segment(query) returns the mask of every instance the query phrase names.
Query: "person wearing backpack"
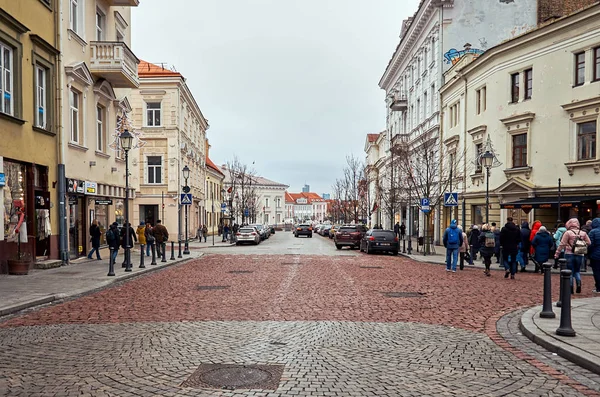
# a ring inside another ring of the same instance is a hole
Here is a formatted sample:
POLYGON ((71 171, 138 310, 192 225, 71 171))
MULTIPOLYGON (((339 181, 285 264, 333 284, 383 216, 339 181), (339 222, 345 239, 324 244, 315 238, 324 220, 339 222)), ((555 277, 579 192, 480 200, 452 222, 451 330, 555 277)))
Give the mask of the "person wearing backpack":
POLYGON ((534 259, 536 267, 535 272, 537 273, 541 269, 542 265, 548 261, 551 256, 551 252, 554 245, 554 239, 547 230, 546 226, 540 226, 536 234, 532 240, 532 247, 534 250, 533 261, 534 259))
POLYGON ((106 233, 106 239, 108 246, 113 248, 112 260, 115 264, 118 253, 120 245, 119 233, 118 226, 118 222, 113 222, 110 226, 108 231, 106 233))
MULTIPOLYGON (((564 224, 565 223, 559 222, 556 227, 556 230, 553 236, 553 237, 555 241, 555 247, 559 246, 563 235, 567 230, 564 224)), ((559 267, 558 264, 558 258, 565 258, 564 257, 564 251, 558 251, 557 247, 556 250, 555 254, 556 254, 557 251, 559 255, 557 259, 555 255, 555 261, 553 268, 556 269, 559 267)))
POLYGON ((578 218, 571 218, 565 225, 567 230, 563 235, 554 257, 558 259, 559 253, 563 248, 565 251, 565 258, 567 262, 567 268, 572 271, 570 282, 571 286, 571 293, 573 293, 573 285, 572 281, 574 277, 577 285, 576 293, 581 293, 581 276, 580 272, 583 261, 588 252, 588 248, 591 243, 589 236, 585 232, 580 229, 580 224, 578 218))
POLYGON ((453 219, 450 225, 446 230, 443 237, 443 244, 446 249, 446 270, 447 272, 451 271, 455 273, 457 265, 459 248, 463 245, 463 239, 462 232, 458 229, 457 225, 457 221, 453 219))
POLYGON ((494 234, 491 230, 490 226, 487 223, 482 226, 482 231, 479 237, 479 245, 480 247, 479 252, 483 258, 485 267, 484 273, 487 277, 491 276, 490 269, 491 263, 491 259, 495 252, 495 238, 494 234))
POLYGON ((595 289, 592 291, 595 293, 600 293, 600 218, 596 218, 591 222, 592 229, 589 234, 589 236, 591 243, 589 247, 588 252, 595 282, 595 289))

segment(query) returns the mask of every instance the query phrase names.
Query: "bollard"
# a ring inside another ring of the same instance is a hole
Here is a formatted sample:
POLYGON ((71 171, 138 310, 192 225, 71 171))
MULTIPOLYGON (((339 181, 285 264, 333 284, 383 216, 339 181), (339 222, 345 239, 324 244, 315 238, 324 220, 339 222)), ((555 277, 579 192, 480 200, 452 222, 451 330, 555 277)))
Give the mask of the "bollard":
MULTIPOLYGON (((562 281, 561 283, 559 279, 559 296, 558 300, 556 304, 556 307, 561 307, 562 303, 562 281)), ((558 260, 560 269, 561 272, 566 269, 566 259, 562 258, 558 260)))
POLYGON ((404 236, 402 237, 403 241, 403 248, 402 252, 405 253, 406 253, 406 241, 404 236))
POLYGON ((156 249, 155 244, 151 244, 152 258, 151 265, 157 265, 156 260, 156 249))
POLYGON ((144 251, 145 245, 141 245, 141 255, 139 268, 145 268, 144 261, 144 251))
POLYGON ((544 276, 544 282, 543 305, 542 311, 540 314, 540 318, 555 318, 555 314, 552 309, 551 281, 551 271, 552 265, 549 263, 544 263, 542 269, 544 276))
POLYGON ((562 336, 567 336, 571 337, 576 336, 576 332, 573 330, 571 322, 571 294, 570 290, 571 276, 571 270, 562 270, 561 273, 562 297, 562 303, 560 319, 560 327, 556 330, 556 334, 562 336))
POLYGON ((114 249, 111 245, 111 247, 109 247, 109 271, 107 275, 108 276, 115 276, 114 267, 114 262, 113 255, 114 249))
POLYGON ((174 260, 176 259, 175 256, 175 252, 174 241, 171 241, 171 255, 170 260, 174 260))
POLYGON ((407 252, 410 256, 412 253, 412 239, 409 235, 408 242, 407 252))
MULTIPOLYGON (((181 240, 179 240, 178 245, 179 249, 178 252, 178 256, 176 257, 181 258, 182 258, 182 244, 181 240)), ((171 259, 173 259, 172 257, 171 259)))
POLYGON ((166 257, 166 243, 161 243, 161 253, 162 257, 161 262, 167 262, 166 257))

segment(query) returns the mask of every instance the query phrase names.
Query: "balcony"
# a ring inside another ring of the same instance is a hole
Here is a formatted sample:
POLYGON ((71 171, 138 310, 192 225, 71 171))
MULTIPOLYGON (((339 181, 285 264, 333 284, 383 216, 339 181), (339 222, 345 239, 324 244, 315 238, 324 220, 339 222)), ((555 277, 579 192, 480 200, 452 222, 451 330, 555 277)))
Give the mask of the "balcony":
POLYGON ((407 99, 404 97, 395 97, 390 106, 391 111, 406 111, 407 109, 407 99))
POLYGON ((124 42, 113 42, 95 41, 90 43, 92 53, 90 69, 93 75, 103 78, 110 82, 116 88, 135 88, 139 87, 139 79, 137 71, 139 60, 128 47, 124 42))
POLYGON ((139 5, 139 0, 106 0, 110 7, 111 6, 126 6, 124 7, 130 6, 135 7, 139 5))

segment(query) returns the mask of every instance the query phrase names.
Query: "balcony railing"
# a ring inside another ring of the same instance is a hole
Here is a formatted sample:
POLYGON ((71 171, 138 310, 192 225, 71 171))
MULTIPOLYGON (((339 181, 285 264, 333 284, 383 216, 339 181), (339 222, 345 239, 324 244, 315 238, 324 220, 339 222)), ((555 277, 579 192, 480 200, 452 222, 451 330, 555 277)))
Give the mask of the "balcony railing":
POLYGON ((92 52, 90 71, 95 75, 103 78, 110 82, 116 88, 135 88, 139 87, 139 79, 137 71, 139 60, 124 42, 115 42, 93 41, 90 45, 92 52))
POLYGON ((406 111, 407 109, 407 101, 406 97, 395 97, 390 106, 391 110, 394 111, 406 111))

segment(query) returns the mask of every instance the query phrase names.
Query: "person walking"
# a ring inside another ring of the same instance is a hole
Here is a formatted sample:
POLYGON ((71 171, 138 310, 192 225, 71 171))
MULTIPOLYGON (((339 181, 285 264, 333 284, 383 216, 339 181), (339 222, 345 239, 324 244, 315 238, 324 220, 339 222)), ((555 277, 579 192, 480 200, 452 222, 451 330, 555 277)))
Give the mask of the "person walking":
POLYGON ((113 248, 112 255, 112 260, 115 264, 118 253, 120 245, 120 240, 119 236, 118 223, 114 221, 110 226, 108 231, 106 233, 106 238, 108 246, 113 248))
POLYGON ((480 246, 479 240, 480 232, 478 225, 473 225, 469 237, 469 244, 471 248, 471 265, 477 258, 477 254, 479 250, 480 246))
POLYGON ((203 235, 202 232, 202 225, 200 225, 197 229, 197 236, 198 242, 202 242, 203 235))
POLYGON ((516 225, 514 223, 512 217, 508 217, 507 222, 500 232, 500 243, 502 247, 502 252, 505 269, 505 278, 508 278, 515 279, 517 264, 516 259, 521 237, 520 232, 516 225))
POLYGON ((588 250, 588 254, 590 259, 590 263, 593 273, 595 284, 595 289, 592 291, 595 293, 600 293, 600 218, 595 218, 591 223, 592 228, 589 234, 591 244, 588 250))
POLYGON ((469 249, 468 241, 466 233, 462 230, 462 226, 458 225, 457 227, 461 233, 462 234, 463 242, 460 247, 459 252, 460 260, 459 264, 459 268, 460 270, 464 270, 464 268, 465 256, 469 249))
POLYGON ((395 222, 397 223, 394 226, 394 233, 396 237, 400 238, 400 227, 399 222, 395 222))
MULTIPOLYGON (((124 251, 126 256, 128 252, 126 248, 132 248, 135 242, 137 242, 136 232, 135 231, 129 222, 126 222, 121 229, 121 245, 125 251, 124 251), (129 237, 128 246, 126 246, 126 233, 129 233, 129 237)), ((125 258, 124 262, 122 263, 122 267, 125 268, 127 260, 132 261, 129 254, 129 258, 125 258)), ((130 249, 129 252, 130 255, 130 249)))
POLYGON ((206 243, 207 242, 208 230, 207 226, 205 225, 203 225, 202 228, 202 234, 204 238, 204 242, 206 243))
POLYGON ((403 221, 399 228, 400 230, 400 235, 402 240, 406 239, 405 238, 406 232, 406 226, 404 222, 403 221))
POLYGON ((92 248, 87 256, 89 260, 92 259, 92 255, 95 251, 97 260, 101 260, 100 254, 99 252, 101 232, 100 228, 98 225, 98 220, 94 219, 89 229, 90 237, 92 248))
POLYGON ((536 274, 539 268, 542 273, 541 269, 542 265, 548 261, 550 257, 552 249, 554 245, 554 240, 548 231, 546 227, 542 225, 539 228, 536 234, 532 240, 531 244, 534 251, 533 259, 536 264, 536 274))
POLYGON ((484 262, 485 267, 484 274, 489 277, 491 276, 490 269, 491 263, 491 259, 494 254, 495 250, 495 238, 494 234, 491 230, 490 225, 486 223, 482 227, 482 232, 480 235, 479 240, 480 252, 484 262))
POLYGON ((451 271, 455 274, 458 260, 458 253, 460 248, 463 243, 463 237, 461 232, 457 226, 457 221, 453 219, 450 225, 446 230, 443 237, 443 244, 446 249, 446 270, 447 272, 451 271))
POLYGON ((169 235, 167 228, 161 223, 161 220, 157 220, 156 225, 153 229, 153 233, 155 238, 155 242, 157 249, 157 254, 159 257, 166 254, 166 242, 168 241, 169 235))
POLYGON ((146 240, 146 255, 150 257, 150 251, 154 249, 155 242, 155 238, 153 234, 153 228, 152 228, 150 223, 146 223, 144 233, 146 240))
POLYGON ((223 225, 221 222, 218 227, 218 235, 221 236, 223 232, 223 225))
POLYGON ((226 223, 223 227, 223 235, 222 242, 226 242, 228 238, 229 230, 229 225, 227 224, 226 223))
POLYGON ((496 264, 500 263, 501 252, 500 235, 500 230, 497 226, 495 222, 492 222, 492 225, 491 230, 495 237, 495 244, 494 255, 496 259, 496 264))
POLYGON ((564 250, 562 251, 558 251, 558 247, 560 244, 560 242, 564 233, 567 230, 564 224, 565 223, 558 222, 556 230, 553 236, 555 243, 556 250, 559 254, 557 258, 556 253, 556 251, 554 256, 555 258, 554 269, 558 269, 558 259, 560 258, 564 258, 564 250))
POLYGON ((530 252, 531 244, 530 240, 531 230, 529 226, 528 222, 524 221, 521 225, 520 235, 521 237, 521 246, 520 251, 522 255, 521 272, 526 272, 526 267, 528 263, 528 257, 530 252))
POLYGON ((556 259, 559 251, 564 248, 565 252, 565 258, 567 262, 567 268, 572 271, 570 282, 571 288, 571 293, 573 293, 573 277, 576 282, 576 293, 581 293, 581 268, 591 242, 589 237, 585 231, 581 230, 579 220, 576 218, 571 218, 565 225, 567 230, 562 237, 555 256, 556 259))
POLYGON ((145 230, 146 230, 145 222, 141 221, 136 231, 137 236, 137 240, 140 244, 141 248, 141 254, 143 257, 145 249, 147 241, 146 238, 145 230))
MULTIPOLYGON (((587 219, 586 224, 581 227, 581 230, 585 231, 588 235, 588 237, 592 229, 592 220, 588 220, 587 219)), ((589 260, 589 256, 587 254, 583 262, 582 269, 581 271, 583 272, 587 272, 587 265, 589 260)))

